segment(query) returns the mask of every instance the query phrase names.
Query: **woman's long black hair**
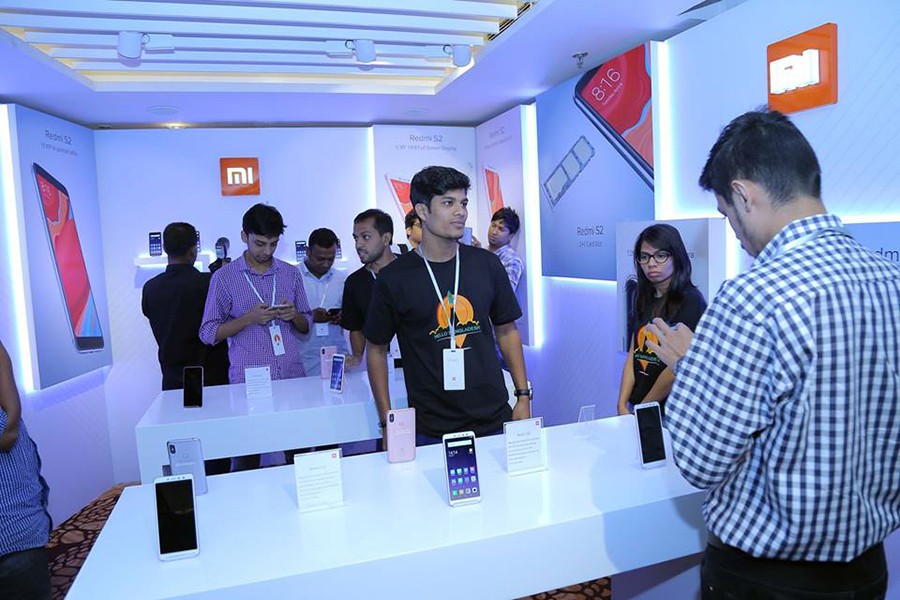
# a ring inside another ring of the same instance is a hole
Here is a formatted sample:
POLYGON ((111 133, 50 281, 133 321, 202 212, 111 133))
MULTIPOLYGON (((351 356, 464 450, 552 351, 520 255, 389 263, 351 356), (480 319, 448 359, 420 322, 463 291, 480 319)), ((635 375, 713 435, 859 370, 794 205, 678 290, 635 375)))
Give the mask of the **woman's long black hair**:
POLYGON ((683 301, 686 292, 695 287, 691 279, 692 269, 690 259, 678 229, 670 225, 661 223, 649 226, 640 233, 635 242, 633 257, 637 282, 636 300, 634 304, 634 314, 629 316, 636 330, 639 326, 655 317, 660 317, 668 321, 676 315, 683 301), (666 293, 661 302, 655 296, 655 288, 645 275, 638 260, 644 241, 658 250, 666 251, 671 254, 669 261, 673 261, 673 273, 666 293))

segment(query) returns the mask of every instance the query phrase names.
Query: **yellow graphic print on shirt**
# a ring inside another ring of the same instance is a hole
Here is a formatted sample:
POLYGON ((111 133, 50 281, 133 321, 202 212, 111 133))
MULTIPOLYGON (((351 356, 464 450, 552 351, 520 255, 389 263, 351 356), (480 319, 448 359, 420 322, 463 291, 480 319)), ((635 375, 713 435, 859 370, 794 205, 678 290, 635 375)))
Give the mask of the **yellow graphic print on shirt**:
MULTIPOLYGON (((455 329, 456 347, 461 348, 468 334, 481 332, 480 322, 474 319, 474 309, 471 303, 466 297, 459 295, 456 304, 455 329)), ((436 307, 436 312, 438 327, 429 333, 435 341, 446 340, 449 336, 449 328, 448 315, 453 315, 452 293, 448 292, 443 299, 441 304, 436 307)))
POLYGON ((647 345, 648 340, 658 343, 658 339, 652 334, 648 332, 646 324, 639 328, 636 334, 637 343, 634 352, 634 359, 639 363, 641 371, 646 371, 648 364, 658 365, 662 364, 659 358, 647 345))

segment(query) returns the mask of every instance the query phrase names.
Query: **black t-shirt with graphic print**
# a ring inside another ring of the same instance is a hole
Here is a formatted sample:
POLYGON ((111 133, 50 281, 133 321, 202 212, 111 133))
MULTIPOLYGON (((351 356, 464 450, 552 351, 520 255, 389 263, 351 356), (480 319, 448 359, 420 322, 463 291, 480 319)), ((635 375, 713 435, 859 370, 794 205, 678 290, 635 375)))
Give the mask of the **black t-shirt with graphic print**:
MULTIPOLYGON (((508 392, 505 385, 495 347, 494 326, 514 322, 522 313, 503 267, 496 255, 486 250, 460 244, 459 250, 460 274, 456 329, 457 348, 465 348, 465 391, 445 391, 443 383, 443 350, 450 347, 448 324, 422 257, 418 252, 406 253, 380 271, 363 331, 366 338, 374 343, 387 344, 396 333, 404 362, 404 374, 410 406, 416 408, 416 432, 436 437, 453 432, 471 430, 479 436, 499 430, 511 417, 508 392)), ((443 298, 452 297, 455 275, 455 259, 440 263, 430 262, 443 298)))
MULTIPOLYGON (((632 340, 634 384, 628 401, 633 405, 641 402, 654 385, 666 366, 646 345, 646 323, 637 324, 635 334, 632 340)), ((683 323, 694 331, 707 305, 706 301, 698 288, 694 287, 686 291, 682 303, 674 317, 666 322, 670 325, 683 323)))

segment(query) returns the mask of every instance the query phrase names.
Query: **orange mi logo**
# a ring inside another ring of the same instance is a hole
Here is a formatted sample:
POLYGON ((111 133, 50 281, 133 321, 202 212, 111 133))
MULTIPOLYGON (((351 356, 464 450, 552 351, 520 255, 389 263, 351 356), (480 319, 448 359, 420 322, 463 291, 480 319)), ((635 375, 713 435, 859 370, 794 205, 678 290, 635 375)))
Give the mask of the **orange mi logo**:
POLYGON ((768 72, 768 103, 770 108, 785 113, 791 113, 837 102, 837 26, 833 23, 828 23, 767 46, 768 72))
POLYGON ((220 158, 220 175, 222 196, 260 195, 259 160, 255 157, 241 157, 239 158, 220 158))

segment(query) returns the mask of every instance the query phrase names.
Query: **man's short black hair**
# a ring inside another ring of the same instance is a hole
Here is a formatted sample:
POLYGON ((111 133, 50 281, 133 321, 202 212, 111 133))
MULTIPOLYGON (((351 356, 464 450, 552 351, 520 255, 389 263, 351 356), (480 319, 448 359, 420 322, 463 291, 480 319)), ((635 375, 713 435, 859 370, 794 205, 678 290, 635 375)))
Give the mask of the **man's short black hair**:
POLYGON ((279 211, 273 207, 262 203, 258 203, 251 207, 243 216, 242 227, 243 232, 247 234, 253 234, 265 237, 277 237, 282 235, 286 226, 279 211))
POLYGON ((358 214, 353 221, 354 225, 370 219, 374 219, 374 226, 380 235, 388 233, 393 237, 393 222, 390 216, 385 212, 376 208, 372 208, 364 211, 358 214))
POLYGON ((451 167, 430 166, 415 174, 410 185, 410 200, 415 208, 415 204, 424 203, 431 210, 430 201, 436 196, 442 196, 453 190, 463 190, 467 192, 471 186, 469 177, 463 173, 451 167))
POLYGON ((775 207, 801 196, 821 197, 821 172, 818 160, 810 144, 796 126, 784 115, 776 111, 757 110, 746 113, 736 118, 724 128, 711 150, 698 182, 704 190, 712 191, 731 206, 732 202, 731 181, 742 179, 756 183, 768 192, 775 207))
POLYGON ((185 222, 173 222, 166 226, 163 233, 163 247, 167 255, 173 258, 182 258, 186 256, 191 249, 196 247, 197 241, 197 231, 193 225, 185 222))
POLYGON ((420 222, 420 218, 414 209, 412 209, 405 215, 405 228, 408 229, 412 228, 417 222, 420 222))
POLYGON ((338 239, 335 233, 331 230, 327 228, 318 228, 311 232, 308 239, 308 247, 311 248, 315 246, 322 248, 330 248, 338 244, 338 239))
POLYGON ((520 219, 515 210, 510 207, 504 207, 497 210, 491 217, 491 222, 499 220, 502 220, 509 231, 512 236, 517 233, 520 227, 520 219))

